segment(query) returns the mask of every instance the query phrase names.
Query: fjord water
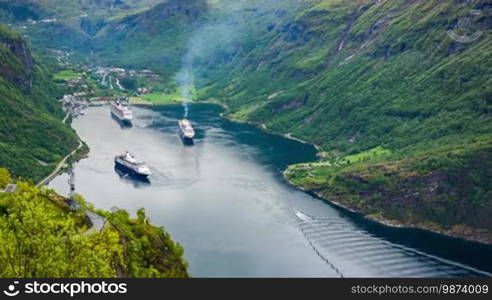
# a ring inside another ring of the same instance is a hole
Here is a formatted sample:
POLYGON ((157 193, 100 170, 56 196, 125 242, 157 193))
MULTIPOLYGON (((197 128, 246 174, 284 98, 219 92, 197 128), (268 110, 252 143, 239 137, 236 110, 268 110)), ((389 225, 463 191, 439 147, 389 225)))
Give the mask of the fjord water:
MULTIPOLYGON (((267 134, 250 125, 231 122, 220 117, 221 108, 215 105, 197 104, 190 106, 190 116, 197 130, 196 144, 190 147, 184 146, 177 133, 177 121, 184 114, 181 106, 134 108, 135 119, 133 128, 123 128, 111 118, 108 107, 90 108, 82 118, 74 120, 73 126, 91 150, 88 158, 74 164, 76 190, 97 207, 102 209, 123 208, 134 214, 138 208, 144 207, 152 222, 165 228, 184 247, 191 274, 196 277, 304 276, 395 276, 414 277, 489 276, 483 272, 492 270, 491 247, 444 237, 416 230, 386 228, 343 211, 292 187, 283 180, 281 173, 289 164, 313 160, 317 151, 311 146, 277 136, 267 134), (113 157, 127 150, 148 163, 153 173, 149 183, 136 181, 115 171, 113 157)), ((67 175, 63 174, 52 181, 49 186, 64 194, 68 193, 67 175)))

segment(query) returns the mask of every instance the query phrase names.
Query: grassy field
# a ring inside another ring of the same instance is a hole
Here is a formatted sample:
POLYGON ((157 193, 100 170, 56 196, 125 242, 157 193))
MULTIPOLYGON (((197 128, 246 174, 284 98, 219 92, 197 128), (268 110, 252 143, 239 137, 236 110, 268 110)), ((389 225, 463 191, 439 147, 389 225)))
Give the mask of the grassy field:
POLYGON ((365 161, 376 158, 381 158, 381 156, 386 156, 391 154, 391 151, 387 150, 380 146, 379 146, 372 149, 359 153, 351 155, 346 156, 343 160, 348 163, 353 162, 360 162, 365 161))
POLYGON ((129 97, 129 103, 135 105, 152 105, 154 104, 150 102, 139 97, 129 97))
POLYGON ((66 80, 79 79, 81 78, 81 74, 76 72, 73 70, 63 70, 53 75, 53 78, 56 80, 66 80))
POLYGON ((154 93, 150 94, 142 95, 138 97, 131 97, 130 99, 131 103, 136 104, 148 104, 157 105, 176 104, 181 102, 181 95, 177 94, 163 94, 154 93))

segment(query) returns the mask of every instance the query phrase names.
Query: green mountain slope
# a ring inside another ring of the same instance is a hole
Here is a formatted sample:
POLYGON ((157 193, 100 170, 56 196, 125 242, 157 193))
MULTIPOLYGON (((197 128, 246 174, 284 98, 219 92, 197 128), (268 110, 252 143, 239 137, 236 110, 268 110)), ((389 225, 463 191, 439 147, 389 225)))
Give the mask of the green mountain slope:
POLYGON ((207 4, 205 0, 171 0, 156 6, 150 10, 142 13, 129 16, 112 22, 99 32, 92 42, 92 50, 95 58, 104 63, 139 68, 151 68, 163 74, 172 75, 181 67, 181 58, 187 50, 187 41, 207 10, 207 4))
POLYGON ((319 145, 326 151, 327 162, 316 165, 302 165, 287 172, 289 178, 306 189, 316 191, 321 195, 367 214, 378 215, 379 219, 392 219, 405 224, 435 229, 483 241, 491 241, 492 225, 486 217, 492 210, 491 165, 478 163, 492 153, 492 100, 491 96, 492 44, 490 38, 491 21, 490 4, 479 0, 473 7, 459 6, 452 2, 432 1, 360 1, 349 4, 338 1, 322 1, 299 14, 295 21, 284 25, 263 48, 256 48, 230 65, 241 65, 233 71, 229 76, 217 76, 218 80, 206 90, 205 98, 214 97, 227 104, 232 117, 264 124, 274 131, 291 134, 319 145), (455 41, 446 33, 466 15, 476 27, 470 30, 481 32, 477 39, 469 43, 455 41), (469 14, 472 8, 480 13, 469 14))
MULTIPOLYGON (((467 45, 453 41, 446 33, 461 15, 469 14, 469 8, 460 9, 451 3, 435 2, 384 1, 377 3, 370 1, 341 5, 339 1, 323 1, 306 10, 293 22, 277 25, 280 29, 267 40, 263 47, 256 47, 245 55, 230 62, 231 66, 241 64, 230 76, 218 76, 218 82, 208 90, 210 95, 223 99, 237 117, 267 124, 271 129, 304 137, 327 149, 334 148, 349 153, 360 152, 383 144, 392 150, 424 142, 438 143, 441 138, 444 145, 453 141, 461 143, 472 135, 488 135, 490 127, 488 99, 490 95, 490 56, 492 52, 489 32, 483 34, 479 40, 467 45), (267 98, 278 91, 284 92, 273 98, 267 98), (350 142, 352 136, 357 136, 357 142, 350 142), (262 84, 268 78, 268 85, 262 84)), ((486 23, 486 16, 477 16, 476 23, 486 23)))
POLYGON ((0 26, 0 162, 0 166, 8 168, 16 177, 37 180, 50 173, 56 163, 64 156, 73 150, 78 144, 75 133, 67 126, 62 123, 64 114, 56 100, 59 94, 45 66, 38 63, 31 55, 30 51, 25 42, 21 37, 4 27, 0 26))

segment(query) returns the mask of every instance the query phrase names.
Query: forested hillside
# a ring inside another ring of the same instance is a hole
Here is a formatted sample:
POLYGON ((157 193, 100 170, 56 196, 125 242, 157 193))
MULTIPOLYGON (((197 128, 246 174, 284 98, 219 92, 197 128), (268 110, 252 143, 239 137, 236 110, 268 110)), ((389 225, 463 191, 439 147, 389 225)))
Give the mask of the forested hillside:
POLYGON ((254 49, 241 56, 231 55, 233 59, 217 70, 232 70, 231 76, 223 76, 206 89, 205 98, 214 97, 228 105, 232 117, 264 124, 270 129, 310 141, 323 147, 325 161, 318 164, 297 166, 286 173, 289 178, 304 188, 378 219, 392 219, 399 223, 424 227, 490 242, 492 226, 487 216, 492 212, 492 169, 488 163, 492 148, 492 100, 491 96, 492 44, 490 39, 491 19, 490 3, 481 0, 473 6, 461 6, 451 1, 357 1, 322 1, 297 16, 293 22, 271 25, 278 30, 263 43, 264 47, 254 49), (466 16, 472 24, 468 32, 454 33, 477 38, 466 42, 455 39, 448 31, 457 30, 454 26, 466 16))
POLYGON ((26 41, 18 34, 0 24, 0 242, 0 277, 30 278, 49 277, 105 277, 188 277, 187 264, 183 258, 183 249, 171 240, 170 235, 161 228, 151 225, 143 210, 139 210, 134 220, 125 210, 97 211, 80 197, 75 200, 83 206, 75 211, 70 201, 51 190, 35 188, 31 182, 38 180, 50 173, 58 162, 78 145, 77 136, 68 124, 63 124, 64 113, 59 102, 62 92, 54 83, 52 70, 32 55, 26 41), (96 227, 88 216, 88 210, 99 215, 104 221, 102 228, 96 227), (3 192, 8 183, 16 183, 15 192, 3 192))
POLYGON ((0 160, 0 166, 8 168, 15 177, 37 180, 50 173, 59 160, 78 146, 76 135, 69 126, 62 124, 64 114, 57 100, 61 95, 52 81, 51 75, 46 66, 42 65, 33 57, 26 43, 19 35, 0 25, 0 160))
MULTIPOLYGON (((124 277, 188 277, 187 265, 183 258, 183 249, 171 240, 169 234, 162 229, 151 225, 143 210, 139 210, 136 219, 132 219, 126 211, 118 210, 111 212, 97 211, 106 219, 102 229, 94 228, 84 208, 73 212, 66 199, 47 189, 40 190, 24 182, 17 182, 17 191, 13 194, 0 192, 0 278, 57 278, 61 277, 78 278, 96 277, 101 278, 124 277)), ((5 169, 0 169, 0 189, 12 180, 5 169)), ((79 197, 77 201, 84 203, 83 199, 79 197)))

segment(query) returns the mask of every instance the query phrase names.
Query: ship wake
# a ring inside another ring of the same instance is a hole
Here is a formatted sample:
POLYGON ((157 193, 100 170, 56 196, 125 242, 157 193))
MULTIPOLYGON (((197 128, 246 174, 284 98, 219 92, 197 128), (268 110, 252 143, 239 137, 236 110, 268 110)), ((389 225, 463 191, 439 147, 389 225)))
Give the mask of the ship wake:
POLYGON ((491 274, 467 266, 384 240, 364 230, 358 228, 340 218, 322 219, 316 218, 298 210, 294 210, 295 218, 292 222, 302 233, 319 257, 333 269, 338 276, 343 277, 463 277, 490 277, 491 274))

